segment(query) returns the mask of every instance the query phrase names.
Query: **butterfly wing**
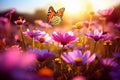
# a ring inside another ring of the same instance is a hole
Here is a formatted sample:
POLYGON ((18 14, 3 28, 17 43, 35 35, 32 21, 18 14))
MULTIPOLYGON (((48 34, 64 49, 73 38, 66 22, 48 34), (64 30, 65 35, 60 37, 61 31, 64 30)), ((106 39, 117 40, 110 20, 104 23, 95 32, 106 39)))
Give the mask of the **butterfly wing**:
POLYGON ((59 25, 62 21, 62 17, 65 10, 65 8, 61 8, 56 12, 52 6, 50 6, 48 12, 48 22, 52 25, 59 25))
POLYGON ((57 16, 58 16, 62 17, 65 10, 65 8, 60 8, 57 12, 57 16))
POLYGON ((48 14, 47 17, 48 15, 47 19, 49 23, 50 19, 54 18, 52 17, 56 15, 56 13, 53 7, 51 5, 48 10, 48 14))
POLYGON ((53 16, 52 20, 51 18, 49 22, 51 25, 59 25, 62 21, 61 17, 59 16, 53 16))

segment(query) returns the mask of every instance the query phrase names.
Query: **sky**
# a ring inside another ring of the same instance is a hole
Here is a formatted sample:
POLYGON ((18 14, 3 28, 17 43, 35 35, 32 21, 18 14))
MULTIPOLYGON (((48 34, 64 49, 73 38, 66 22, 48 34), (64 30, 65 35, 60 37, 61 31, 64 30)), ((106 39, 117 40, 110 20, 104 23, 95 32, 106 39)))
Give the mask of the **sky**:
POLYGON ((43 7, 49 4, 51 0, 0 0, 0 11, 7 10, 7 9, 16 8, 17 11, 22 12, 26 12, 33 13, 36 9, 45 8, 43 7))
POLYGON ((110 6, 116 5, 116 4, 120 3, 120 0, 0 0, 0 11, 3 11, 9 9, 16 8, 17 11, 20 12, 34 13, 36 9, 40 9, 42 8, 47 10, 47 8, 51 5, 59 7, 61 6, 62 7, 68 8, 65 10, 68 10, 72 12, 76 9, 76 11, 78 7, 82 7, 80 8, 82 11, 83 7, 84 6, 79 6, 84 4, 85 6, 86 1, 89 1, 93 6, 96 11, 98 8, 104 8, 110 6), (80 4, 79 5, 77 1, 79 1, 80 4))

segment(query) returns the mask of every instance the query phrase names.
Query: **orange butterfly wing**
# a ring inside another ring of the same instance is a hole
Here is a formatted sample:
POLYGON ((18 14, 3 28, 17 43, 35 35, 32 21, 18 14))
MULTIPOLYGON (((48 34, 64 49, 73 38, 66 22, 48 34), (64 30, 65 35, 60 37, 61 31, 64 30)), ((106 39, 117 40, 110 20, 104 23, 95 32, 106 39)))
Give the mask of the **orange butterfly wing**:
POLYGON ((56 13, 53 7, 51 5, 48 10, 48 16, 47 14, 48 18, 47 16, 48 23, 52 17, 56 15, 56 13))
POLYGON ((60 8, 57 12, 57 16, 58 16, 62 17, 65 10, 65 8, 60 8))

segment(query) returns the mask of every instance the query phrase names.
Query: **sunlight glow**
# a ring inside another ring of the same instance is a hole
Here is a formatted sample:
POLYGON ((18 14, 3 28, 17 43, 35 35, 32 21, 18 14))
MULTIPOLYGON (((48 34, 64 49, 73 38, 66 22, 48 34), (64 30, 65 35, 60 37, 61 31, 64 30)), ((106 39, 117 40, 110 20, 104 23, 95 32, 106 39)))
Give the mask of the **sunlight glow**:
POLYGON ((106 9, 110 7, 114 7, 112 6, 115 5, 115 2, 114 2, 107 0, 90 0, 92 5, 94 9, 94 11, 98 11, 100 9, 106 9))
POLYGON ((67 12, 71 14, 75 14, 80 12, 82 10, 83 6, 83 1, 81 0, 68 0, 70 1, 64 0, 63 3, 63 4, 65 7, 67 12))

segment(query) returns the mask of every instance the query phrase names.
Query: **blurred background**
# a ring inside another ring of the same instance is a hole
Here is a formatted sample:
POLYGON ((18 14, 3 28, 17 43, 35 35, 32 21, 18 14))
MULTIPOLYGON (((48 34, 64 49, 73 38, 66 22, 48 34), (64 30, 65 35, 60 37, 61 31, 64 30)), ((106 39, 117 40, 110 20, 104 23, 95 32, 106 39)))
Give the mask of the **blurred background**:
POLYGON ((63 25, 61 26, 70 26, 74 24, 79 21, 84 20, 90 19, 89 18, 89 13, 94 11, 95 15, 97 15, 97 11, 100 9, 104 9, 112 7, 115 7, 115 9, 113 13, 111 14, 113 15, 108 16, 108 21, 112 21, 115 22, 119 21, 120 17, 119 15, 120 13, 120 0, 1 0, 0 3, 0 16, 5 16, 3 15, 11 9, 14 8, 16 9, 16 11, 12 17, 12 22, 17 19, 19 15, 25 17, 26 20, 31 23, 34 23, 34 20, 39 19, 43 20, 43 21, 47 22, 47 15, 49 6, 53 6, 55 10, 56 11, 60 9, 61 7, 65 7, 65 11, 63 17, 63 21, 61 25, 59 26, 63 25))

